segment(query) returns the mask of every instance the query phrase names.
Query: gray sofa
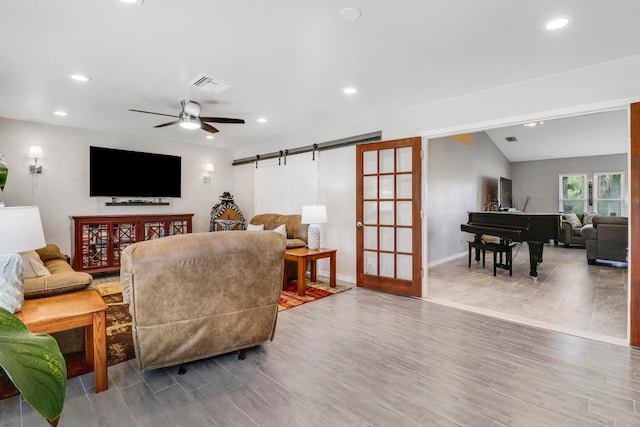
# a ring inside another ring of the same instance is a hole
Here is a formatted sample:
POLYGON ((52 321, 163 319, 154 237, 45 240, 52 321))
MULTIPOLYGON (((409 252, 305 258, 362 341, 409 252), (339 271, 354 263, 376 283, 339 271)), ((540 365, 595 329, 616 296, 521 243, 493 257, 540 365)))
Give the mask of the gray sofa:
POLYGON ((123 250, 120 274, 124 299, 132 316, 132 332, 137 361, 142 371, 180 364, 251 347, 272 339, 274 335, 283 276, 285 245, 285 238, 281 233, 250 231, 221 231, 213 233, 191 233, 135 243, 123 250))
POLYGON ((585 240, 587 260, 589 264, 594 264, 596 259, 622 262, 627 261, 628 237, 628 217, 604 216, 595 216, 591 225, 584 226, 580 231, 585 240))
POLYGON ((567 213, 563 213, 561 220, 561 227, 559 239, 560 243, 563 243, 566 248, 572 245, 585 246, 585 238, 582 236, 581 231, 583 227, 591 224, 595 214, 591 213, 584 214, 580 213, 575 214, 580 224, 576 224, 575 218, 572 222, 569 218, 567 213))

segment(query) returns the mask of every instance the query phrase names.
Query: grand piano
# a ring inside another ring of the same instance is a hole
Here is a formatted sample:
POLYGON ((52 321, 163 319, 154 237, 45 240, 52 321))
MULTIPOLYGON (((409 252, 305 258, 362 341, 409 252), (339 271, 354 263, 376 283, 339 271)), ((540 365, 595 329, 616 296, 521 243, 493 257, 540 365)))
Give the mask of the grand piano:
POLYGON ((530 270, 530 276, 537 278, 537 265, 543 261, 543 245, 551 240, 558 241, 560 230, 560 214, 536 214, 516 212, 468 212, 468 223, 461 225, 461 231, 475 234, 475 242, 480 242, 481 236, 486 235, 496 236, 502 239, 510 241, 527 242, 529 248, 530 270))

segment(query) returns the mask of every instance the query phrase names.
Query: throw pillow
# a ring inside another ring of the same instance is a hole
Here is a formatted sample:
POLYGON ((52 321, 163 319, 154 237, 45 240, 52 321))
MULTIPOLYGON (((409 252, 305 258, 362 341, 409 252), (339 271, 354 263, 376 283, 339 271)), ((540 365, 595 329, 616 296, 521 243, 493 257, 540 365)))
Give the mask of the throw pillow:
POLYGON ((596 213, 585 213, 584 216, 583 221, 584 225, 592 224, 593 223, 593 219, 596 215, 596 213))
POLYGON ((249 231, 263 231, 264 229, 264 224, 256 225, 252 224, 248 224, 246 230, 249 231))
POLYGON ((575 213, 565 213, 564 216, 565 220, 569 221, 572 226, 574 229, 578 229, 582 227, 582 224, 580 220, 575 213))
POLYGON ((277 232, 278 232, 282 234, 286 239, 287 237, 286 226, 287 225, 283 224, 277 227, 272 231, 277 232))
POLYGON ((38 254, 34 251, 21 252, 20 254, 22 258, 23 270, 23 280, 28 279, 47 276, 51 275, 51 274, 44 265, 38 254))

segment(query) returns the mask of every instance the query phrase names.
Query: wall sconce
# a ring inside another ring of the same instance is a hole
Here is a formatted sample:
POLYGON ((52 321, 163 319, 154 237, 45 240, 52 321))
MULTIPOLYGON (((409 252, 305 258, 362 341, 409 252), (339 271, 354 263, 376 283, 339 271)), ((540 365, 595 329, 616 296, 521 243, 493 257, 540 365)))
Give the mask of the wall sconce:
POLYGON ((30 146, 28 154, 28 158, 34 159, 34 164, 29 166, 29 170, 30 174, 42 174, 42 165, 38 165, 38 159, 43 159, 43 152, 41 146, 30 146))
POLYGON ((211 183, 212 177, 212 175, 215 170, 213 163, 206 163, 203 168, 205 172, 203 178, 203 182, 208 184, 211 183))

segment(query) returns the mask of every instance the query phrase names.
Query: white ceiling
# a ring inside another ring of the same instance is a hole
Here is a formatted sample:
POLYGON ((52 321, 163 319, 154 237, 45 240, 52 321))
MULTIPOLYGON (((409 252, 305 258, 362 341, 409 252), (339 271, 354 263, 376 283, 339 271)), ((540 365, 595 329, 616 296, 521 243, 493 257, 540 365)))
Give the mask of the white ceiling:
POLYGON ((496 145, 511 162, 560 158, 628 153, 629 135, 628 112, 624 109, 539 122, 535 122, 537 126, 531 127, 521 125, 509 126, 485 131, 496 145), (517 141, 513 142, 506 141, 506 137, 515 137, 517 141))
POLYGON ((488 0, 318 1, 304 0, 238 1, 206 0, 146 0, 142 6, 130 6, 116 0, 17 0, 0 2, 0 116, 38 122, 228 148, 274 140, 284 135, 336 125, 422 104, 640 54, 640 0, 538 0, 534 1, 488 0), (215 141, 206 141, 204 130, 187 131, 175 126, 158 129, 152 127, 172 119, 127 111, 131 108, 177 115, 181 98, 203 102, 202 115, 244 118, 246 125, 221 124, 215 141), (187 82, 200 73, 228 81, 235 85, 219 95, 188 87, 187 82), (572 25, 554 33, 542 31, 542 23, 556 15, 571 15, 572 25), (359 21, 342 21, 340 11, 351 5, 363 10, 359 21), (69 73, 85 73, 93 80, 82 85, 67 78, 69 73), (341 92, 348 84, 359 91, 351 97, 341 92), (62 108, 70 115, 60 118, 51 112, 62 108), (255 121, 261 115, 269 119, 263 125, 255 121))

